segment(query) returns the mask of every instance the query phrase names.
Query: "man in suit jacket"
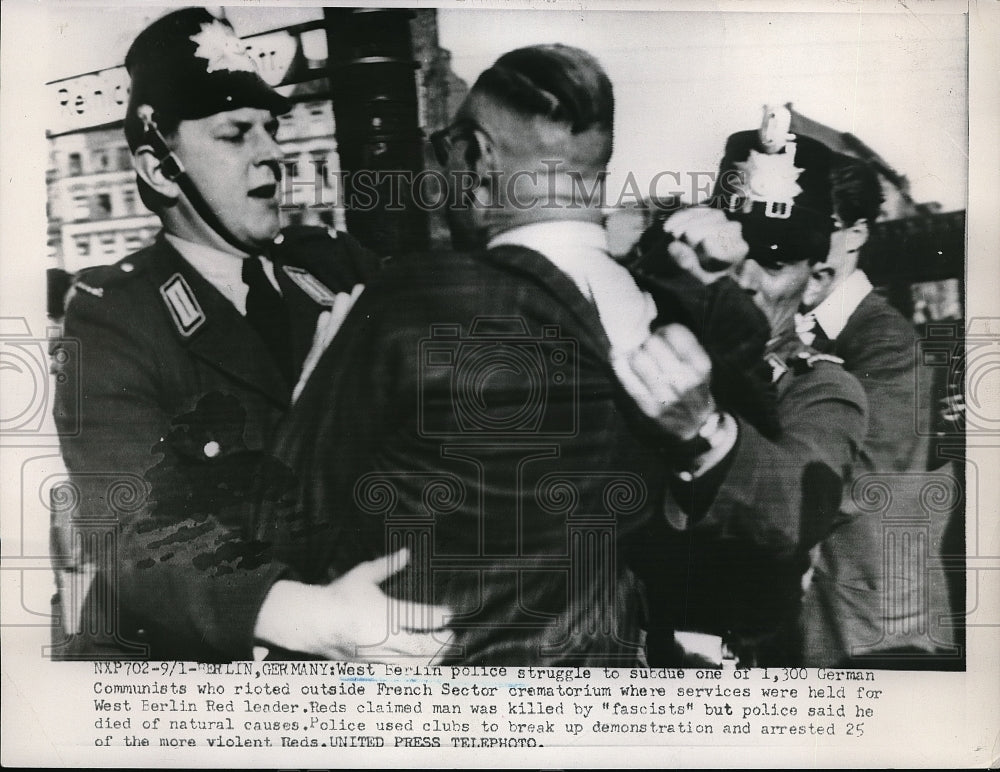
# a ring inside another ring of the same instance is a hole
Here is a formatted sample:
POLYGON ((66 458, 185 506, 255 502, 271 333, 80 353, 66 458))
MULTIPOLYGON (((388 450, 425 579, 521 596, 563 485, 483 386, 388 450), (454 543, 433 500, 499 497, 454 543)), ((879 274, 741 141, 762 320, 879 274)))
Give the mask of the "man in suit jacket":
MULTIPOLYGON (((335 323, 352 290, 371 276, 379 262, 344 234, 297 230, 278 239, 278 185, 282 152, 274 139, 278 119, 291 105, 262 81, 229 25, 201 9, 184 9, 161 18, 138 36, 125 59, 132 81, 125 132, 134 155, 140 193, 165 226, 155 243, 115 265, 86 270, 77 280, 65 316, 65 336, 78 342, 79 358, 64 362, 65 377, 57 380, 56 422, 64 431, 62 450, 73 485, 55 497, 53 544, 60 560, 61 598, 68 637, 56 642, 55 657, 82 659, 142 657, 212 661, 250 658, 255 644, 292 647, 319 656, 343 658, 372 627, 384 627, 379 583, 394 567, 387 562, 360 567, 338 583, 316 587, 288 581, 286 568, 250 537, 256 481, 269 462, 262 450, 289 404, 319 324, 335 323)), ((428 656, 438 645, 428 634, 364 652, 372 657, 411 652, 428 656)))
POLYGON ((635 579, 623 558, 622 542, 664 505, 664 479, 676 464, 711 467, 732 448, 736 423, 716 412, 709 396, 709 360, 690 333, 677 325, 654 342, 674 356, 674 420, 661 430, 642 414, 618 382, 641 365, 657 310, 654 302, 609 255, 598 200, 580 200, 602 177, 612 146, 613 98, 610 82, 596 61, 584 51, 558 45, 529 47, 506 54, 481 75, 450 125, 432 139, 454 183, 451 229, 461 243, 482 245, 473 255, 438 253, 396 262, 365 289, 278 434, 277 457, 299 476, 297 502, 280 501, 263 517, 258 538, 273 543, 302 581, 327 582, 354 564, 411 544, 415 559, 391 591, 415 601, 443 603, 453 610, 451 660, 469 663, 631 665, 641 661, 640 604, 635 579))
MULTIPOLYGON (((916 338, 912 324, 875 292, 865 273, 858 267, 859 255, 878 216, 883 195, 876 173, 862 162, 844 158, 830 171, 836 225, 827 259, 814 267, 803 302, 809 318, 803 333, 817 345, 843 359, 845 369, 857 377, 864 388, 871 408, 866 436, 856 465, 855 476, 860 484, 885 482, 899 507, 905 496, 914 495, 908 506, 914 515, 922 511, 915 494, 927 477, 927 438, 917 434, 916 338)), ((916 539, 905 557, 887 558, 886 523, 880 514, 872 512, 861 490, 845 489, 838 528, 817 547, 811 584, 807 591, 802 621, 806 665, 815 666, 846 665, 855 657, 880 656, 887 664, 895 656, 899 666, 914 667, 951 644, 952 630, 939 625, 934 617, 947 611, 941 570, 923 562, 916 539), (917 575, 908 575, 906 564, 925 566, 917 575)), ((931 554, 939 549, 946 518, 938 517, 930 523, 931 554)))
POLYGON ((613 104, 610 83, 592 56, 566 46, 536 46, 507 53, 480 76, 451 125, 432 139, 457 184, 450 217, 461 242, 486 245, 473 255, 434 254, 394 265, 365 290, 278 435, 277 457, 299 476, 297 501, 285 498, 263 516, 258 536, 275 544, 303 581, 324 582, 353 564, 410 543, 420 552, 393 592, 414 600, 441 602, 455 610, 453 660, 470 663, 630 665, 640 661, 641 598, 632 569, 671 560, 661 549, 664 514, 674 522, 701 517, 707 531, 727 539, 749 539, 770 556, 801 558, 801 541, 815 532, 835 505, 865 416, 858 384, 819 365, 800 391, 796 442, 779 446, 717 406, 711 394, 711 359, 687 327, 674 323, 649 332, 663 312, 654 302, 662 287, 645 290, 608 255, 598 197, 583 196, 599 182, 611 151, 613 104), (774 485, 782 473, 809 477, 803 485, 774 485))

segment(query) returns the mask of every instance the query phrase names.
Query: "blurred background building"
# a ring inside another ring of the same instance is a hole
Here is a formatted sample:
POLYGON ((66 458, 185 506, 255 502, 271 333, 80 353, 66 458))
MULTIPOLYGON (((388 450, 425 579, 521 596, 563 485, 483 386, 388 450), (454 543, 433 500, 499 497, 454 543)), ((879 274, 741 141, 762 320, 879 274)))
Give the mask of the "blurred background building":
MULTIPOLYGON (((444 125, 467 91, 467 85, 450 70, 450 53, 439 46, 436 9, 366 13, 378 23, 367 25, 368 38, 356 34, 352 17, 316 20, 245 37, 263 76, 293 101, 293 110, 281 118, 277 139, 284 151, 284 177, 281 196, 283 221, 287 224, 315 224, 347 229, 337 126, 331 88, 328 31, 331 21, 347 28, 345 35, 374 46, 387 45, 379 36, 389 18, 405 28, 407 39, 387 43, 401 49, 389 51, 411 75, 417 104, 412 124, 388 138, 379 135, 381 117, 364 115, 363 136, 353 138, 356 144, 390 145, 409 130, 406 142, 423 154, 423 129, 429 131, 444 125)), ((112 263, 148 244, 159 229, 159 219, 144 208, 137 191, 131 157, 121 127, 127 98, 128 78, 122 66, 51 81, 47 86, 58 109, 49 132, 48 167, 46 171, 49 268, 73 273, 91 265, 112 263)), ((349 113, 371 104, 391 104, 399 100, 400 83, 380 83, 364 72, 356 99, 339 107, 349 113)), ((338 66, 379 66, 356 63, 366 52, 341 51, 338 66)), ((443 218, 438 215, 422 227, 440 240, 446 237, 443 218)))

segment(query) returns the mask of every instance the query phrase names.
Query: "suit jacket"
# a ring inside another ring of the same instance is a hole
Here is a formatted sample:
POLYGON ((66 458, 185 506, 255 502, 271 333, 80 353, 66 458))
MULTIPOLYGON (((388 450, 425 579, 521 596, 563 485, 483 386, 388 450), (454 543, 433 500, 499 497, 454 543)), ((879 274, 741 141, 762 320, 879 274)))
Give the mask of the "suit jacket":
POLYGON ((389 583, 388 592, 410 599, 446 604, 458 615, 451 623, 457 638, 445 661, 496 664, 634 664, 639 661, 639 594, 619 552, 620 540, 661 507, 665 459, 660 447, 643 439, 650 427, 618 384, 608 360, 609 345, 594 309, 573 282, 542 256, 525 248, 506 246, 472 255, 437 253, 397 262, 362 294, 277 435, 277 459, 298 474, 297 492, 264 511, 257 531, 304 582, 324 582, 362 561, 409 545, 412 565, 389 583))
MULTIPOLYGON (((260 467, 269 463, 263 452, 276 423, 289 407, 291 389, 247 320, 161 236, 153 245, 112 266, 89 269, 79 277, 65 315, 65 337, 76 341, 78 354, 61 365, 68 371, 57 381, 55 419, 63 434, 62 450, 73 488, 69 496, 56 497, 53 543, 75 567, 96 566, 97 576, 86 598, 81 630, 56 645, 57 656, 72 658, 152 657, 210 661, 250 657, 256 614, 267 590, 284 569, 246 536, 260 467)), ((294 359, 297 372, 311 344, 325 289, 310 273, 286 264, 295 239, 287 239, 275 271, 290 315, 294 359)), ((322 232, 329 271, 324 270, 313 246, 303 250, 313 271, 340 290, 364 279, 367 255, 346 236, 332 240, 322 232)))
POLYGON ((930 617, 947 610, 941 572, 926 562, 928 545, 932 553, 939 549, 947 517, 932 517, 926 541, 914 538, 904 561, 890 556, 887 529, 891 524, 867 496, 882 484, 888 488, 894 513, 918 519, 924 510, 919 499, 919 487, 932 479, 926 474, 927 439, 917 434, 916 336, 912 325, 880 296, 871 291, 851 315, 839 336, 829 346, 844 362, 845 369, 859 379, 871 406, 867 431, 856 465, 853 485, 845 489, 836 529, 816 550, 813 579, 806 596, 802 622, 806 662, 810 666, 838 665, 851 657, 910 648, 927 653, 949 643, 950 631, 939 627, 930 617), (907 575, 906 560, 921 567, 914 576, 907 575))

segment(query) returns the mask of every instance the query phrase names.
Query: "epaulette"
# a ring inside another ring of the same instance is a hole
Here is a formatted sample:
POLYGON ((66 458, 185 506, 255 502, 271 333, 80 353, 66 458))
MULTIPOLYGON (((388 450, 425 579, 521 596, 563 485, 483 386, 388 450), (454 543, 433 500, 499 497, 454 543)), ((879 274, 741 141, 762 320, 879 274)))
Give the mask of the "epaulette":
POLYGON ((840 365, 844 363, 843 359, 831 354, 821 353, 807 347, 806 349, 799 351, 791 358, 788 363, 793 370, 798 374, 813 369, 818 362, 828 362, 840 365))
POLYGON ((805 343, 795 334, 789 334, 772 346, 771 350, 765 355, 765 361, 772 367, 772 383, 776 383, 786 372, 791 371, 797 375, 802 374, 812 369, 820 362, 827 362, 842 365, 844 360, 834 355, 820 352, 805 343))
POLYGON ((71 285, 66 294, 64 303, 67 307, 73 297, 80 293, 84 293, 90 296, 103 299, 106 291, 114 286, 131 278, 141 272, 142 261, 135 261, 131 257, 124 259, 113 265, 99 265, 86 267, 79 270, 73 277, 71 285))

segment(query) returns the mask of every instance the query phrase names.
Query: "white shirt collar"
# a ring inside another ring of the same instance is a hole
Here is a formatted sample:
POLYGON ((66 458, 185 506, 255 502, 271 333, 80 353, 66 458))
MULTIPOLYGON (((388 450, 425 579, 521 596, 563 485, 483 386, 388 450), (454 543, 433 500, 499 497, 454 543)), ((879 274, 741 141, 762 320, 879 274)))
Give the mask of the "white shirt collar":
MULTIPOLYGON (((488 244, 488 248, 506 245, 515 245, 529 248, 543 255, 571 278, 580 286, 586 269, 582 267, 594 260, 610 260, 606 230, 598 223, 572 220, 557 220, 535 223, 517 227, 495 236, 488 244)), ((585 284, 580 289, 588 299, 593 299, 585 284)))
POLYGON ((829 339, 834 340, 840 335, 846 325, 848 320, 861 303, 873 290, 873 286, 863 271, 857 269, 845 279, 824 301, 817 306, 813 312, 817 322, 829 339))
POLYGON ((650 295, 640 290, 629 272, 610 257, 606 230, 598 223, 570 220, 557 220, 530 224, 502 232, 488 243, 489 248, 505 245, 515 245, 531 249, 543 255, 576 284, 583 296, 595 304, 599 317, 615 356, 629 352, 646 340, 650 333, 649 326, 657 315, 655 303, 650 295))
MULTIPOLYGON (((241 315, 246 315, 246 303, 248 288, 242 278, 243 261, 249 258, 223 251, 213 247, 198 243, 164 232, 165 238, 182 256, 188 262, 229 301, 234 305, 241 315)), ((261 261, 267 276, 273 286, 280 291, 274 272, 274 266, 268 259, 261 257, 261 261)))

